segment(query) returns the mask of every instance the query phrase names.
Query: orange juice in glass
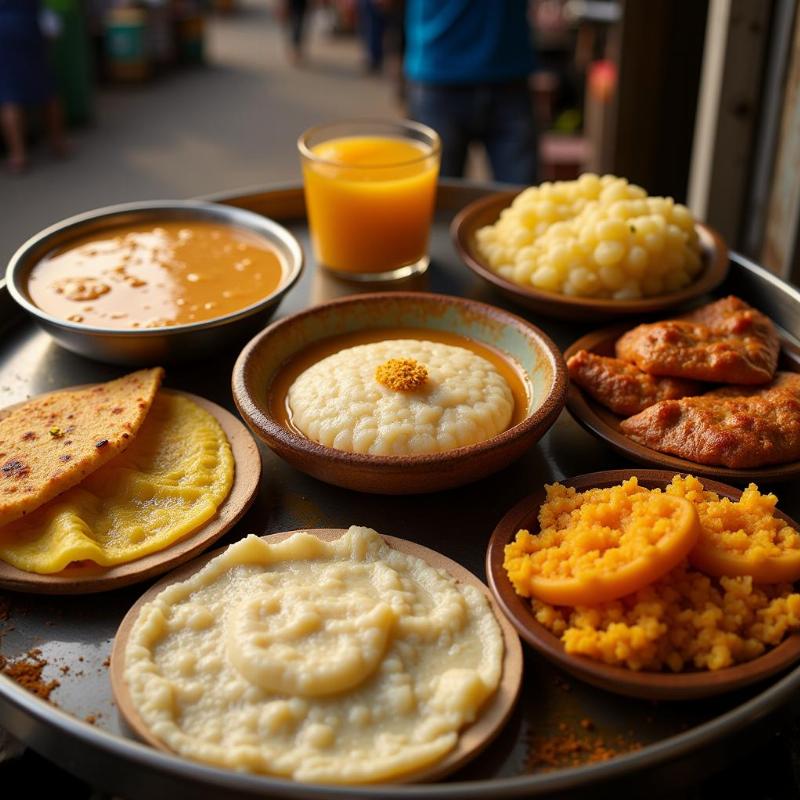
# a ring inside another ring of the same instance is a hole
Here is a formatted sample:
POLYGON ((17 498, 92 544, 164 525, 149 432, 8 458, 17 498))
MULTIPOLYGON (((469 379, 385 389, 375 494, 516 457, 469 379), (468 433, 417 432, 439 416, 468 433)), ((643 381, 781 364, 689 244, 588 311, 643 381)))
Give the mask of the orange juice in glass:
POLYGON ((303 172, 307 212, 313 246, 318 263, 341 277, 354 280, 380 281, 407 277, 424 271, 428 265, 427 247, 434 205, 440 153, 439 138, 435 131, 418 123, 403 121, 361 121, 319 126, 306 131, 298 140, 303 172))

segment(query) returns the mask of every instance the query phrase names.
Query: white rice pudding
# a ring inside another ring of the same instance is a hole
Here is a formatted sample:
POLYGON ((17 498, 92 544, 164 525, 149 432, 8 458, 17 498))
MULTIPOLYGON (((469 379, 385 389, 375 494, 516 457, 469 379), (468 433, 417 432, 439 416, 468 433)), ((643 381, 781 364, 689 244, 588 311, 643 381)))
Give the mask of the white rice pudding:
POLYGON ((350 452, 386 456, 413 455, 435 453, 488 440, 508 427, 514 411, 514 398, 509 384, 491 362, 465 348, 425 340, 395 339, 350 347, 320 360, 299 375, 288 390, 287 403, 292 424, 306 437, 323 445, 350 452), (376 379, 376 370, 390 359, 413 359, 427 370, 427 378, 421 387, 408 391, 390 388, 376 379))
POLYGON ((168 587, 142 609, 131 629, 123 674, 135 708, 152 733, 178 754, 229 768, 273 774, 310 782, 357 783, 389 780, 440 761, 457 743, 459 729, 475 719, 483 702, 497 689, 502 671, 503 643, 499 626, 484 595, 473 586, 463 585, 417 558, 392 549, 371 529, 352 527, 342 538, 328 543, 304 532, 272 545, 252 535, 233 545, 186 581, 168 587))

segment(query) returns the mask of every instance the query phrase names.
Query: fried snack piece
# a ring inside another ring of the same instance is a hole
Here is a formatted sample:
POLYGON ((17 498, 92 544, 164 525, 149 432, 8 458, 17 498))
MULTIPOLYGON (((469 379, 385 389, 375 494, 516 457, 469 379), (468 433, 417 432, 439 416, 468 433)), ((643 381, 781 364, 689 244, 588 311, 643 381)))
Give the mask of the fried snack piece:
POLYGON ((720 465, 735 469, 752 468, 800 459, 800 374, 779 372, 773 382, 766 387, 723 387, 700 396, 661 401, 620 424, 620 430, 634 441, 661 452, 674 455, 703 464, 720 465))
POLYGON ((139 371, 109 382, 88 388, 57 392, 32 399, 0 419, 0 527, 20 518, 81 481, 128 446, 144 421, 163 377, 161 367, 139 371))
POLYGON ((702 386, 699 382, 669 377, 655 377, 644 372, 637 367, 619 359, 597 355, 586 350, 581 350, 571 356, 567 363, 571 380, 587 391, 593 398, 616 414, 626 416, 636 414, 660 400, 680 398, 701 393, 702 386))
POLYGON ((780 346, 776 330, 770 319, 738 298, 729 296, 676 319, 641 325, 624 334, 616 343, 616 355, 623 360, 632 362, 648 374, 686 378, 710 382, 755 385, 769 383, 775 372, 780 346))

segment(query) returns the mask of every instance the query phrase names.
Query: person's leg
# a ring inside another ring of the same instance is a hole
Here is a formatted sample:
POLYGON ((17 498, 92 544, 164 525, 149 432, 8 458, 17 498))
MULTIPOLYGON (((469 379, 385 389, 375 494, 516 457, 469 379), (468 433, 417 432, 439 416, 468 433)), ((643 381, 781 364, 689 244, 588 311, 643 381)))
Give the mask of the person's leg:
POLYGON ((533 101, 526 81, 517 84, 489 87, 489 99, 484 120, 484 142, 496 181, 529 185, 538 182, 538 139, 533 110, 533 101))
POLYGON ((61 157, 67 156, 70 152, 70 148, 66 138, 63 108, 59 97, 53 96, 46 103, 44 107, 44 116, 51 149, 54 154, 61 157))
POLYGON ((8 150, 7 165, 9 169, 15 172, 20 172, 27 167, 27 157, 25 143, 24 120, 24 113, 22 107, 15 103, 3 103, 0 107, 0 126, 8 150))
POLYGON ((360 0, 358 8, 359 12, 359 24, 365 44, 367 57, 367 67, 370 72, 377 72, 382 69, 383 61, 383 42, 385 27, 385 21, 383 9, 378 6, 375 0, 360 0))
POLYGON ((307 0, 289 0, 288 5, 288 11, 290 31, 290 36, 292 52, 292 59, 296 65, 301 62, 303 57, 303 44, 305 28, 305 23, 307 11, 307 0))
POLYGON ((407 91, 408 109, 408 117, 432 128, 439 134, 442 144, 440 173, 441 177, 463 177, 471 135, 471 120, 472 92, 466 87, 448 87, 409 82, 407 91))

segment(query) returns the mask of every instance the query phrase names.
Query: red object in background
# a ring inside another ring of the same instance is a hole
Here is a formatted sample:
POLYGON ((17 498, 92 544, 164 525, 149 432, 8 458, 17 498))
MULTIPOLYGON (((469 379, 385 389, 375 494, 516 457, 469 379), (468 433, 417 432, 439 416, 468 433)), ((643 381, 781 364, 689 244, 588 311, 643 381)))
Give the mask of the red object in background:
POLYGON ((605 59, 592 62, 589 66, 588 70, 587 81, 588 90, 591 95, 592 99, 604 103, 608 102, 615 92, 617 84, 618 72, 616 64, 612 60, 605 59))

